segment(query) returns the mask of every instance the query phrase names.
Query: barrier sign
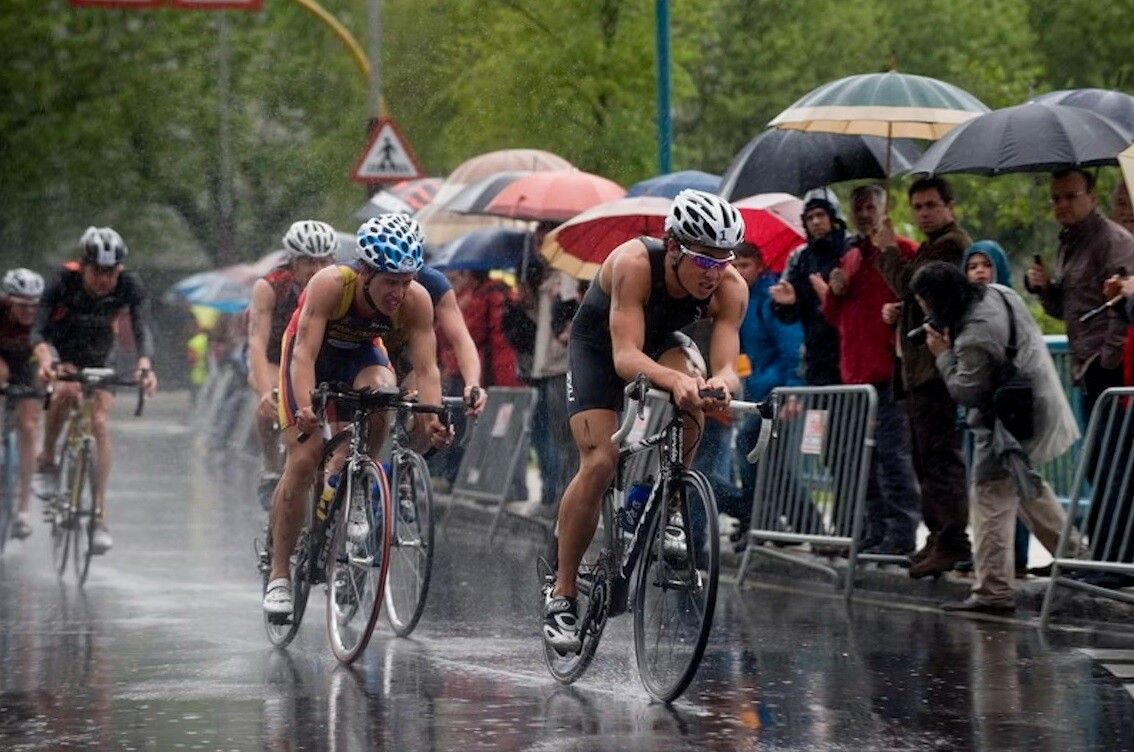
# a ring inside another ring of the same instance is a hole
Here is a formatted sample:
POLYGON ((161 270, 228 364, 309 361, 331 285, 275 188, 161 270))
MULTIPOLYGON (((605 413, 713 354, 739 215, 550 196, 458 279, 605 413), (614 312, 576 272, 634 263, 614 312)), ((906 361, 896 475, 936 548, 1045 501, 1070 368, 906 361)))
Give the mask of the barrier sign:
POLYGON ((807 410, 805 417, 804 428, 800 448, 801 454, 818 455, 822 454, 828 414, 826 410, 807 410))
POLYGON ((352 175, 354 180, 364 183, 417 179, 425 176, 408 144, 391 119, 383 118, 375 122, 370 140, 360 156, 352 175))

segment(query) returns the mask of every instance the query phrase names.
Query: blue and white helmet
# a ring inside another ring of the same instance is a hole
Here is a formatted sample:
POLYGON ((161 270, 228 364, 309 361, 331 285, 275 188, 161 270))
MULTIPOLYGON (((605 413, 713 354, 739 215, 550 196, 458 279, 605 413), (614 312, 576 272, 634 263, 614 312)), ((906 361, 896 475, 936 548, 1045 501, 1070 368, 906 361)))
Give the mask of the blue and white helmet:
POLYGON ((386 273, 416 273, 423 266, 423 234, 416 220, 398 212, 371 218, 361 225, 357 232, 359 258, 376 271, 386 273))

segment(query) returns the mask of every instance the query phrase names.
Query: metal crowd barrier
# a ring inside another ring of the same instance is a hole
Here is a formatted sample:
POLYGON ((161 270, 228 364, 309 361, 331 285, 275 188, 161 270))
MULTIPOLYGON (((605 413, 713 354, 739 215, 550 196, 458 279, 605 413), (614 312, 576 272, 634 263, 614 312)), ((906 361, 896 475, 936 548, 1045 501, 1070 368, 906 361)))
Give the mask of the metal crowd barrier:
MULTIPOLYGON (((489 387, 487 391, 487 401, 484 413, 469 429, 471 433, 462 458, 452 490, 452 495, 497 503, 498 507, 489 532, 489 542, 493 539, 503 515, 507 513, 506 506, 516 470, 525 465, 529 453, 530 421, 537 393, 535 389, 520 387, 489 387)), ((558 427, 542 426, 540 430, 563 430, 558 427)))
MULTIPOLYGON (((1072 492, 1076 469, 1076 462, 1083 444, 1081 440, 1061 456, 1037 468, 1038 472, 1050 483, 1057 497, 1064 501, 1065 507, 1072 492)), ((1081 396, 1078 389, 1072 382, 1070 370, 1070 357, 1066 335, 1049 335, 1044 338, 1057 370, 1065 393, 1072 406, 1072 410, 1077 419, 1081 414, 1080 406, 1081 396)))
POLYGON ((872 385, 849 386, 778 388, 773 391, 783 406, 776 420, 776 431, 763 458, 758 463, 749 540, 738 574, 738 588, 743 582, 752 555, 756 553, 817 569, 838 578, 835 568, 805 557, 795 556, 762 544, 812 544, 812 550, 847 551, 848 564, 844 586, 847 597, 852 594, 863 526, 864 502, 873 451, 877 395, 872 385))
POLYGON ((1062 574, 1064 570, 1085 570, 1089 572, 1107 572, 1134 576, 1134 429, 1134 388, 1113 388, 1105 391, 1096 404, 1079 455, 1066 523, 1057 548, 1040 618, 1041 627, 1046 627, 1050 619, 1056 587, 1061 585, 1134 605, 1134 595, 1072 579, 1062 574), (1089 502, 1090 506, 1083 518, 1084 522, 1080 529, 1089 542, 1089 554, 1082 558, 1068 558, 1067 551, 1071 531, 1083 505, 1089 502))

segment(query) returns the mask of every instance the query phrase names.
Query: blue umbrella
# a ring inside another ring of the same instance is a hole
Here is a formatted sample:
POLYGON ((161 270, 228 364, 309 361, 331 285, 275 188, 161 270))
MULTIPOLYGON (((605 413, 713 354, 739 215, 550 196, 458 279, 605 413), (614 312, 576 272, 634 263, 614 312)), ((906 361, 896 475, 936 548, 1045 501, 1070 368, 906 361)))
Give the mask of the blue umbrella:
POLYGON ((673 199, 682 189, 694 189, 716 194, 720 185, 722 177, 697 170, 686 170, 656 176, 639 182, 633 185, 628 189, 626 197, 650 196, 673 199))
POLYGON ((456 270, 485 271, 503 269, 511 269, 520 267, 529 241, 529 232, 508 228, 490 228, 473 231, 443 246, 432 259, 431 265, 441 270, 456 270))

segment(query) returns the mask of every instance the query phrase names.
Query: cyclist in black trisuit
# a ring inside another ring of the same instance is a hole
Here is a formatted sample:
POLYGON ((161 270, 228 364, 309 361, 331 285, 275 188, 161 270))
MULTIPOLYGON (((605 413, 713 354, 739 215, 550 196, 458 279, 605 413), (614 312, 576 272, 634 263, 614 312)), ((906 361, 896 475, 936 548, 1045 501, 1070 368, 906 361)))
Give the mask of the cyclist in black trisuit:
MULTIPOLYGON (((3 297, 0 301, 0 383, 24 387, 34 387, 35 374, 30 341, 31 326, 44 288, 44 280, 38 273, 20 267, 6 273, 0 285, 3 297)), ((30 516, 30 479, 35 466, 35 439, 41 408, 37 401, 23 399, 5 407, 14 411, 19 451, 17 504, 11 532, 12 538, 23 539, 31 535, 30 516)))
POLYGON ((722 198, 703 192, 685 189, 675 199, 666 221, 665 240, 643 237, 621 244, 604 262, 590 286, 575 317, 570 336, 567 394, 571 430, 580 454, 580 468, 563 495, 559 515, 559 551, 556 583, 545 602, 543 636, 548 645, 562 653, 579 650, 580 639, 577 628, 576 579, 579 564, 596 530, 603 494, 613 479, 618 454, 610 439, 618 427, 625 383, 642 374, 661 389, 671 392, 677 407, 687 413, 686 462, 690 460, 699 440, 704 410, 723 409, 740 386, 734 367, 739 350, 738 330, 747 304, 747 286, 732 264, 734 248, 743 240, 744 226, 738 211, 722 198), (713 320, 710 357, 712 378, 705 379, 705 362, 692 341, 678 330, 705 316, 713 320), (724 389, 724 399, 702 399, 699 393, 702 388, 724 389))
MULTIPOLYGON (((112 229, 89 227, 80 240, 81 261, 67 263, 43 295, 31 333, 31 340, 42 383, 49 383, 59 374, 89 367, 109 367, 113 360, 117 335, 115 323, 120 312, 128 309, 138 355, 135 376, 150 394, 156 389, 157 383, 152 364, 153 344, 147 316, 148 306, 143 288, 137 276, 125 270, 122 263, 128 251, 120 235, 112 229)), ((98 446, 94 492, 97 518, 91 548, 94 554, 105 553, 113 544, 105 522, 106 510, 105 492, 111 466, 112 454, 106 419, 114 403, 114 394, 102 388, 94 396, 93 432, 98 446)), ((39 455, 37 477, 41 490, 55 485, 57 468, 54 464, 54 452, 69 407, 77 402, 81 394, 80 384, 59 381, 55 388, 46 419, 43 449, 39 455)))

